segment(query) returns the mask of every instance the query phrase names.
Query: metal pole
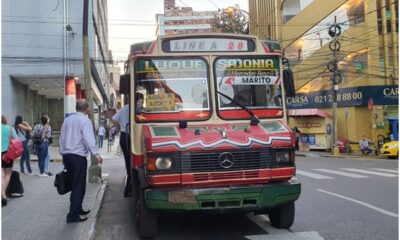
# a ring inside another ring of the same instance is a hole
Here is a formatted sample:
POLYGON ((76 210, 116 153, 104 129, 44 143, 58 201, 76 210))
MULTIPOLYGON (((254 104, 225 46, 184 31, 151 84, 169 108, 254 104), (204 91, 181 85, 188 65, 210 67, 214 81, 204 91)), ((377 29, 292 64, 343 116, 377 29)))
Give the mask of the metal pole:
MULTIPOLYGON (((94 103, 94 99, 91 76, 90 56, 89 51, 88 33, 89 5, 89 0, 84 0, 83 11, 83 51, 84 69, 85 81, 86 97, 90 107, 91 111, 89 111, 88 115, 93 124, 94 129, 94 114, 93 109, 94 103)), ((97 165, 95 157, 91 154, 90 156, 91 162, 89 169, 89 182, 94 182, 96 183, 101 181, 101 166, 97 165)), ((94 130, 95 133, 95 129, 94 130)))
POLYGON ((66 8, 67 4, 66 0, 64 0, 63 3, 63 8, 64 6, 63 13, 63 66, 63 85, 64 89, 63 98, 63 114, 64 118, 66 117, 67 101, 65 92, 66 90, 66 81, 68 73, 67 72, 67 32, 65 28, 65 27, 67 24, 67 12, 66 8))
MULTIPOLYGON (((333 124, 332 132, 333 148, 332 154, 335 155, 339 155, 339 151, 337 145, 337 93, 339 86, 338 87, 338 82, 336 78, 338 72, 337 67, 337 49, 333 50, 335 69, 333 75, 332 82, 333 80, 333 102, 332 106, 333 124)), ((337 41, 338 34, 334 34, 334 42, 338 42, 337 41)), ((336 27, 337 21, 336 15, 334 18, 334 23, 336 27)))

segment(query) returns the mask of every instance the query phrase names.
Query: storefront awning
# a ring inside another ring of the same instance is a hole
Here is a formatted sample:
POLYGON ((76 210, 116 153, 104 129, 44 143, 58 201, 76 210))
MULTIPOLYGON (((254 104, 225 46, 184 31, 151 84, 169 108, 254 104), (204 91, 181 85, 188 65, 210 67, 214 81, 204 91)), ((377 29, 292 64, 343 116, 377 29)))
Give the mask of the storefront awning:
POLYGON ((331 114, 329 114, 319 109, 292 109, 288 110, 288 116, 296 117, 297 116, 316 116, 324 118, 332 119, 332 118, 331 114))

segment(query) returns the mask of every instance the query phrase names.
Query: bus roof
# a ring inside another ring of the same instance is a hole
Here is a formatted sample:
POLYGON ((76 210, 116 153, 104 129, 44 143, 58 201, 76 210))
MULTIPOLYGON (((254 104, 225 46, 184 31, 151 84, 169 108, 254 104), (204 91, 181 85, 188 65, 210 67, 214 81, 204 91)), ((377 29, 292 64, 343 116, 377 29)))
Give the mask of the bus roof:
MULTIPOLYGON (((201 51, 200 47, 207 46, 207 42, 210 46, 214 46, 209 41, 217 40, 219 44, 215 44, 215 46, 218 46, 222 45, 236 41, 245 41, 247 49, 234 49, 233 51, 238 50, 236 51, 249 52, 254 51, 259 39, 255 36, 251 35, 240 34, 222 33, 198 33, 194 34, 181 34, 166 36, 160 36, 153 41, 149 41, 132 44, 130 48, 130 54, 142 54, 151 53, 157 45, 157 42, 164 52, 206 52, 212 50, 206 49, 201 51), (184 47, 189 45, 194 47, 185 51, 184 47), (174 43, 176 44, 173 46, 183 46, 178 49, 173 47, 169 47, 174 43), (193 41, 202 41, 201 43, 197 43, 193 41)), ((269 52, 280 51, 281 47, 279 42, 270 40, 260 40, 264 48, 267 47, 266 51, 269 52)), ((214 47, 215 52, 227 52, 217 47, 214 47)))

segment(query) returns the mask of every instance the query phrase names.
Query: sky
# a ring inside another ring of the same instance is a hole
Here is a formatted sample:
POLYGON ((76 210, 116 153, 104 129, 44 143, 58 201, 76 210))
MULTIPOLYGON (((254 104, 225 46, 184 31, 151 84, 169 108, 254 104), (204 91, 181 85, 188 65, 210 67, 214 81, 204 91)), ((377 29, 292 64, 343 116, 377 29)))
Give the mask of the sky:
MULTIPOLYGON (((108 2, 108 17, 109 27, 108 31, 109 37, 109 47, 112 51, 113 57, 115 61, 125 61, 128 56, 131 44, 138 42, 146 41, 155 39, 156 26, 155 15, 160 13, 163 14, 163 0, 113 0, 108 2)), ((192 7, 194 11, 204 11, 206 10, 215 11, 219 8, 224 8, 238 4, 241 9, 248 11, 248 0, 175 0, 176 7, 192 7)))

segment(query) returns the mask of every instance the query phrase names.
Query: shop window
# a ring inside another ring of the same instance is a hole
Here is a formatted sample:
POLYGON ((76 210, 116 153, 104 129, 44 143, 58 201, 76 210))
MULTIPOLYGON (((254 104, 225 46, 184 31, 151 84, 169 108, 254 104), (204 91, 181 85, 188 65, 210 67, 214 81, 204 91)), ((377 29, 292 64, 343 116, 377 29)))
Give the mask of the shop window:
POLYGON ((398 15, 398 11, 399 7, 398 4, 398 0, 396 0, 394 1, 395 7, 395 19, 396 31, 398 34, 399 28, 398 15))
POLYGON ((391 17, 390 7, 391 5, 391 1, 387 0, 386 1, 385 9, 386 21, 386 27, 387 33, 391 33, 392 32, 391 17))
POLYGON ((367 66, 368 62, 366 53, 361 53, 353 56, 349 56, 343 61, 339 63, 339 69, 343 77, 345 82, 348 83, 355 80, 358 80, 368 75, 367 66))
POLYGON ((382 16, 381 12, 382 14, 381 7, 382 7, 381 4, 381 0, 376 0, 377 12, 377 21, 378 31, 379 35, 382 35, 383 33, 382 20, 382 16))
POLYGON ((364 2, 361 2, 357 5, 348 9, 348 13, 347 14, 349 18, 349 24, 352 25, 356 25, 361 23, 365 21, 364 14, 365 16, 364 6, 364 2))

